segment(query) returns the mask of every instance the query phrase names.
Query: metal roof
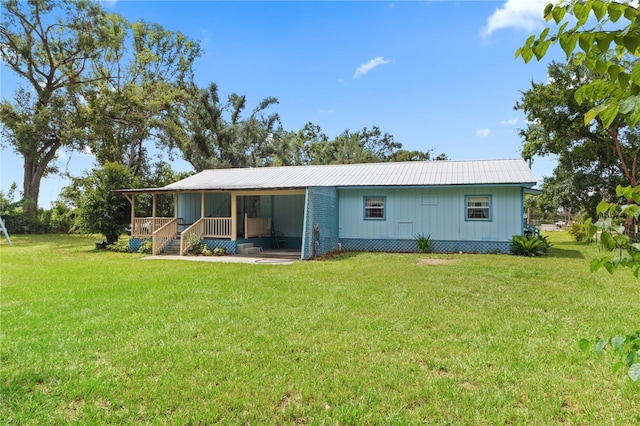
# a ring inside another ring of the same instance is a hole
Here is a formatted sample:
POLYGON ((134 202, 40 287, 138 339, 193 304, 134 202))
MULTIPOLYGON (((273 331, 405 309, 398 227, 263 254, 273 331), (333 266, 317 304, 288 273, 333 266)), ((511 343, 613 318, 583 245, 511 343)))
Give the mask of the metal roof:
POLYGON ((497 160, 444 161, 376 163, 341 165, 317 165, 205 170, 192 176, 155 190, 162 191, 235 190, 262 189, 284 189, 314 187, 342 187, 427 186, 470 185, 521 185, 527 187, 535 185, 536 179, 523 159, 503 159, 497 160))

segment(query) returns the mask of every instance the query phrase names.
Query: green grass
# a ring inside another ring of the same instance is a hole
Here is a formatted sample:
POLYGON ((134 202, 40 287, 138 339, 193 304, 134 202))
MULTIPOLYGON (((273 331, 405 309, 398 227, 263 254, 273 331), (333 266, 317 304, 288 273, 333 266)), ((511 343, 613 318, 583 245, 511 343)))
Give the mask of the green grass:
POLYGON ((1 244, 0 420, 7 424, 207 424, 216 422, 234 424, 627 424, 640 422, 640 386, 628 379, 624 371, 611 372, 614 356, 581 353, 577 340, 631 332, 638 329, 639 282, 627 271, 589 273, 589 259, 597 254, 594 247, 572 243, 565 234, 553 233, 549 256, 530 258, 499 255, 352 254, 330 260, 281 265, 259 265, 140 260, 140 255, 94 251, 95 238, 72 236, 13 236, 14 245, 1 244), (424 257, 455 260, 449 264, 432 265, 419 263, 424 257))

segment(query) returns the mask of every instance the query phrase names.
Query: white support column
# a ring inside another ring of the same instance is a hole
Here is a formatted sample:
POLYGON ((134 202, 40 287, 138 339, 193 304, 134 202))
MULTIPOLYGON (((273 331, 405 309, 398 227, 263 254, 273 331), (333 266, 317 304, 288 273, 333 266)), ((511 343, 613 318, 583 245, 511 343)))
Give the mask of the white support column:
POLYGON ((136 197, 134 193, 130 194, 132 195, 124 194, 124 195, 130 203, 131 205, 131 225, 130 223, 131 229, 131 233, 133 236, 134 231, 135 213, 135 201, 136 197))
POLYGON ((179 207, 178 203, 179 203, 178 191, 174 192, 174 218, 178 218, 179 212, 179 207))
POLYGON ((201 191, 201 219, 205 217, 205 192, 203 191, 201 191))
POLYGON ((236 242, 237 238, 237 198, 236 194, 232 192, 231 195, 231 240, 236 242))
POLYGON ((153 193, 152 196, 152 233, 155 232, 156 228, 156 193, 153 193))

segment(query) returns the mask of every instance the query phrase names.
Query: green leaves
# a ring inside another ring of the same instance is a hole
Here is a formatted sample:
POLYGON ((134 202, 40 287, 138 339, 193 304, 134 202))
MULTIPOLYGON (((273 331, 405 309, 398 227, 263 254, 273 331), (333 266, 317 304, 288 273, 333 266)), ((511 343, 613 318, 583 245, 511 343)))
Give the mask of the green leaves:
POLYGON ((612 369, 615 372, 626 365, 628 368, 628 376, 632 381, 637 382, 640 378, 640 329, 633 334, 629 335, 617 335, 609 339, 602 338, 598 338, 594 340, 582 339, 578 342, 578 346, 583 352, 587 353, 593 349, 596 354, 601 355, 609 348, 622 359, 615 363, 612 369))
POLYGON ((611 274, 620 266, 630 268, 637 279, 640 275, 640 249, 638 244, 632 244, 629 237, 625 232, 625 228, 620 221, 621 217, 636 219, 640 218, 640 207, 636 204, 640 198, 640 187, 623 187, 619 185, 616 189, 616 195, 627 200, 627 203, 622 205, 601 201, 596 208, 596 212, 599 216, 598 222, 589 223, 589 238, 599 235, 600 246, 604 251, 617 254, 617 256, 609 255, 591 261, 590 266, 591 271, 594 272, 603 267, 611 274))
POLYGON ((516 57, 520 56, 527 64, 534 55, 538 61, 545 56, 551 44, 559 43, 568 60, 573 57, 574 64, 582 64, 599 76, 591 84, 599 85, 598 90, 591 91, 577 100, 581 102, 587 100, 600 106, 590 110, 585 119, 586 124, 599 117, 606 128, 614 124, 618 114, 622 114, 629 126, 633 126, 640 121, 640 108, 636 97, 640 92, 640 66, 637 61, 640 44, 640 21, 637 9, 626 3, 611 2, 604 0, 570 0, 562 5, 547 5, 544 11, 545 18, 561 26, 554 37, 548 38, 550 28, 545 28, 538 37, 533 36, 528 38, 523 46, 517 50, 516 57), (623 17, 626 21, 621 29, 611 30, 603 27, 609 21, 616 23, 623 17), (623 71, 622 61, 630 60, 634 65, 630 75, 623 71), (591 16, 598 23, 593 28, 584 29, 591 16))
POLYGON ((510 252, 512 255, 527 256, 531 256, 544 255, 551 245, 545 236, 523 235, 513 235, 510 247, 510 252))

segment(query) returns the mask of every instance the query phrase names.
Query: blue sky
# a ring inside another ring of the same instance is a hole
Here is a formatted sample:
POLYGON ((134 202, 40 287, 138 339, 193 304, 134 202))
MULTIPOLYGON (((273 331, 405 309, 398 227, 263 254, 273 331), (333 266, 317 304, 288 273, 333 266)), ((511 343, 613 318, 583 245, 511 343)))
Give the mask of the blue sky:
MULTIPOLYGON (((564 60, 561 49, 552 47, 545 61, 525 64, 513 55, 527 37, 543 28, 542 11, 548 0, 351 2, 262 1, 258 2, 176 1, 119 1, 104 2, 105 7, 131 21, 143 19, 183 33, 200 41, 205 53, 195 64, 196 81, 202 88, 213 82, 217 83, 222 96, 234 92, 247 95, 249 108, 256 106, 264 97, 277 97, 280 103, 272 110, 279 113, 285 130, 299 130, 309 121, 318 125, 332 138, 344 130, 376 126, 393 135, 406 149, 433 150, 434 154, 445 153, 453 160, 511 158, 519 157, 522 143, 517 130, 526 126, 521 113, 512 109, 522 91, 528 89, 532 80, 545 82, 547 65, 552 59, 564 60)), ((12 182, 22 183, 22 160, 9 149, 2 149, 0 185, 5 192, 12 182)), ((94 166, 91 155, 62 152, 57 163, 74 176, 94 166)), ((68 181, 52 175, 42 181, 40 207, 48 208, 68 181)), ((18 80, 3 66, 0 90, 3 98, 11 98, 18 80)), ((532 171, 540 179, 553 173, 554 159, 536 159, 532 171)), ((191 170, 189 164, 177 159, 172 163, 175 170, 191 170)))

